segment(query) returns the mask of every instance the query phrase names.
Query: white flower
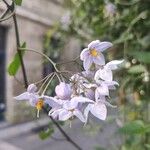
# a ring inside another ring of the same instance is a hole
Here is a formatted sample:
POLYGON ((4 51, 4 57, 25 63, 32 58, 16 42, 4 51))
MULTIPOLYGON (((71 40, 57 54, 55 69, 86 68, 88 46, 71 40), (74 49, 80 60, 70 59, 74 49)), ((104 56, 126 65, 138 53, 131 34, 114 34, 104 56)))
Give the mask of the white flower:
POLYGON ((80 55, 80 59, 83 61, 83 65, 85 70, 89 70, 92 64, 94 63, 98 65, 104 65, 105 63, 104 54, 103 56, 102 52, 111 47, 112 47, 112 43, 108 42, 101 42, 98 40, 94 40, 96 41, 92 41, 88 46, 88 48, 86 48, 82 51, 80 55))
POLYGON ((114 70, 118 69, 118 65, 122 63, 124 61, 122 60, 115 60, 111 61, 101 68, 95 73, 95 78, 94 76, 95 81, 97 81, 101 79, 107 81, 112 81, 113 77, 112 69, 113 70, 114 70))

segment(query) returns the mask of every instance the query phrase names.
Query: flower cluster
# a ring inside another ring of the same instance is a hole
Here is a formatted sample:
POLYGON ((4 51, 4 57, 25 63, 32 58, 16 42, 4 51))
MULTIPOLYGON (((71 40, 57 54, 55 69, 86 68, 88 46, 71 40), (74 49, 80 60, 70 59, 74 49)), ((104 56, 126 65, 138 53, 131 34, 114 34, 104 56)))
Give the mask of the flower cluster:
MULTIPOLYGON (((108 102, 109 94, 110 90, 114 90, 118 84, 116 81, 113 81, 113 75, 112 71, 117 69, 119 64, 120 64, 124 61, 115 60, 111 61, 106 64, 104 56, 102 52, 106 50, 111 47, 112 47, 112 43, 108 42, 101 42, 97 40, 90 43, 87 48, 86 48, 81 52, 80 57, 81 61, 83 61, 83 65, 84 69, 82 72, 79 72, 70 77, 69 82, 62 81, 55 87, 55 91, 56 95, 53 97, 45 95, 44 92, 40 95, 35 84, 29 85, 27 91, 14 98, 20 100, 28 100, 32 106, 37 108, 39 117, 39 112, 43 107, 46 103, 50 108, 49 115, 55 119, 62 121, 71 120, 76 117, 80 119, 81 121, 85 123, 88 121, 89 113, 90 113, 99 119, 105 120, 107 115, 107 110, 106 106, 115 107, 108 102)), ((50 80, 51 80, 56 75, 58 76, 55 72, 50 80)))

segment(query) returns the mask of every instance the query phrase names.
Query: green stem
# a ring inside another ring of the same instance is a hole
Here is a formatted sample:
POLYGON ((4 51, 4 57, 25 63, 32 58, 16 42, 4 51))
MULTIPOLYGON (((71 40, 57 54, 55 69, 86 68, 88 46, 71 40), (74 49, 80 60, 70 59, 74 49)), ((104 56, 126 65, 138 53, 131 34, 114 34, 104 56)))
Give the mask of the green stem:
POLYGON ((49 85, 53 79, 55 77, 56 73, 54 73, 49 81, 46 86, 41 95, 44 95, 49 85))
POLYGON ((29 87, 28 86, 28 82, 26 73, 24 64, 21 51, 17 48, 19 48, 21 44, 20 43, 20 39, 19 34, 18 25, 15 12, 15 5, 13 1, 12 0, 12 4, 10 5, 5 1, 7 0, 3 0, 3 1, 6 5, 8 10, 9 9, 11 11, 13 15, 12 14, 15 30, 16 40, 17 50, 19 57, 21 65, 23 76, 25 88, 29 87))
POLYGON ((45 57, 53 66, 56 72, 59 72, 58 68, 56 67, 56 63, 54 62, 46 55, 45 54, 33 49, 23 48, 19 48, 19 50, 28 51, 33 52, 45 57))

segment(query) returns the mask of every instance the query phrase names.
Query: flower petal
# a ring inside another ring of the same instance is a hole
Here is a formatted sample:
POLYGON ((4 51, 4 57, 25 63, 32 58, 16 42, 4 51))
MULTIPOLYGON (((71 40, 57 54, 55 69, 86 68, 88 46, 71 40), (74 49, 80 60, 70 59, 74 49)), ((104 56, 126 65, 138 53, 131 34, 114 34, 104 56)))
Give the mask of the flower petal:
POLYGON ((95 91, 89 88, 90 89, 86 89, 84 93, 86 97, 92 100, 94 100, 95 95, 95 91))
POLYGON ((97 47, 100 43, 100 41, 98 40, 94 40, 96 41, 92 41, 88 46, 88 49, 93 49, 97 47))
POLYGON ((82 111, 80 111, 76 109, 77 110, 74 110, 73 114, 77 117, 83 122, 85 122, 85 119, 82 113, 80 112, 82 111))
POLYGON ((89 105, 85 108, 84 113, 85 119, 85 123, 87 123, 88 117, 89 111, 90 113, 91 106, 92 108, 94 104, 87 104, 89 105))
POLYGON ((80 59, 83 60, 87 58, 89 54, 89 51, 86 47, 85 50, 84 48, 80 54, 80 59))
POLYGON ((64 101, 63 108, 67 110, 71 110, 76 108, 78 104, 78 102, 72 101, 66 101, 65 103, 64 101))
POLYGON ((83 97, 79 96, 80 97, 73 97, 71 100, 71 102, 75 104, 78 103, 87 103, 85 102, 93 103, 93 100, 91 100, 88 98, 83 97))
POLYGON ((72 115, 73 117, 73 115, 70 111, 64 110, 62 110, 59 114, 59 120, 64 121, 68 120, 72 115))
POLYGON ((29 100, 30 98, 30 94, 27 92, 25 92, 15 97, 14 98, 14 99, 19 100, 29 100))
POLYGON ((102 52, 109 48, 113 46, 114 45, 110 42, 107 42, 103 41, 105 42, 100 42, 96 48, 96 50, 100 51, 101 52, 102 52))
POLYGON ((84 69, 87 70, 90 68, 93 62, 93 60, 91 56, 88 56, 85 60, 84 58, 83 65, 84 69))
POLYGON ((101 52, 100 55, 96 57, 93 57, 93 60, 95 64, 100 65, 105 65, 105 59, 103 54, 101 52))
POLYGON ((36 94, 30 93, 30 100, 29 98, 30 105, 34 107, 38 101, 39 99, 40 98, 38 94, 36 94))
POLYGON ((99 69, 96 73, 94 78, 96 81, 100 79, 98 78, 100 78, 106 81, 112 81, 113 77, 112 71, 109 69, 108 69, 102 68, 104 69, 99 69))
POLYGON ((52 97, 47 96, 43 96, 44 102, 50 106, 50 107, 55 108, 53 107, 58 107, 61 106, 57 103, 57 99, 56 99, 52 97))
POLYGON ((100 95, 98 91, 99 90, 95 90, 95 101, 97 102, 101 101, 101 102, 105 101, 105 95, 100 95))
POLYGON ((109 61, 111 62, 107 63, 105 67, 111 69, 109 70, 114 70, 118 69, 118 65, 122 63, 124 60, 112 60, 114 61, 109 61))
POLYGON ((105 105, 106 104, 99 103, 101 104, 97 104, 93 105, 90 109, 90 112, 96 117, 101 120, 105 120, 106 118, 107 113, 107 109, 105 105))
POLYGON ((99 95, 102 95, 109 96, 109 90, 107 85, 103 84, 96 89, 96 90, 99 95))
POLYGON ((27 89, 27 92, 31 93, 35 93, 37 90, 37 86, 34 84, 30 84, 27 89))
POLYGON ((54 117, 52 118, 57 119, 59 115, 59 113, 63 110, 59 109, 55 110, 54 108, 54 110, 52 109, 50 110, 48 115, 54 117))
POLYGON ((63 100, 66 100, 71 98, 72 88, 71 90, 71 85, 64 82, 60 82, 60 84, 55 87, 55 92, 57 96, 58 97, 63 100))

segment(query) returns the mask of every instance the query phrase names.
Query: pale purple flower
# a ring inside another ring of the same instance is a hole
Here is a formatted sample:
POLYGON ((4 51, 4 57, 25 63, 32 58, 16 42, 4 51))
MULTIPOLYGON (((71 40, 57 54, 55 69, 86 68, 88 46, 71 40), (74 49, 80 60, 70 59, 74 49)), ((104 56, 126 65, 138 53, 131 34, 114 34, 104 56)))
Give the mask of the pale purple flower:
POLYGON ((75 116, 81 120, 83 122, 85 122, 85 119, 83 115, 78 106, 79 103, 82 103, 93 102, 93 101, 87 98, 81 97, 82 96, 78 97, 74 97, 69 101, 65 101, 60 108, 56 109, 53 109, 55 110, 49 112, 49 115, 53 117, 58 118, 58 120, 65 121, 74 117, 75 116))
POLYGON ((71 23, 71 15, 70 11, 66 12, 61 18, 61 21, 60 19, 62 29, 67 30, 68 30, 69 26, 71 23))
POLYGON ((111 4, 110 2, 106 4, 104 8, 104 17, 107 17, 105 18, 109 17, 113 17, 116 13, 116 7, 112 2, 111 4))
POLYGON ((112 81, 113 79, 113 75, 112 70, 114 70, 118 69, 118 65, 122 63, 124 61, 122 60, 114 60, 112 61, 111 61, 104 66, 99 69, 95 74, 95 78, 94 76, 95 81, 102 80, 100 79, 107 81, 112 81))
POLYGON ((15 97, 13 97, 17 100, 29 100, 29 101, 31 105, 31 106, 35 106, 36 104, 37 99, 39 99, 39 97, 40 97, 36 91, 37 89, 36 85, 32 84, 30 84, 27 89, 27 91, 15 97))
POLYGON ((61 82, 60 84, 55 87, 55 92, 58 97, 59 98, 63 100, 65 100, 70 99, 72 92, 72 90, 70 84, 64 83, 66 82, 61 82))
POLYGON ((55 105, 55 107, 59 104, 57 104, 55 99, 52 97, 47 96, 43 95, 41 96, 36 92, 37 88, 36 85, 32 84, 30 84, 27 89, 27 91, 15 97, 13 97, 17 100, 22 100, 20 101, 24 100, 28 100, 31 106, 36 107, 37 111, 38 109, 37 117, 39 117, 39 111, 43 108, 44 104, 48 104, 50 107, 54 107, 55 105))
POLYGON ((101 97, 103 98, 100 100, 96 99, 95 103, 94 100, 92 104, 88 104, 84 111, 84 113, 86 120, 85 118, 86 121, 84 122, 87 122, 89 113, 90 112, 96 117, 101 120, 105 120, 107 115, 107 109, 105 103, 104 105, 105 97, 101 97))
POLYGON ((99 94, 96 90, 95 92, 95 101, 93 101, 93 103, 88 104, 84 111, 84 113, 86 120, 85 122, 87 122, 89 113, 90 112, 96 117, 101 120, 105 120, 107 115, 107 110, 106 106, 113 107, 113 108, 117 107, 112 105, 107 101, 106 100, 105 96, 99 95, 99 94))
POLYGON ((98 65, 104 65, 105 63, 105 59, 103 54, 102 53, 102 52, 111 47, 112 47, 112 43, 108 42, 101 42, 98 40, 94 40, 96 41, 93 41, 89 44, 87 48, 83 49, 83 50, 80 55, 80 59, 83 61, 83 65, 85 70, 89 70, 92 64, 94 63, 98 65))

